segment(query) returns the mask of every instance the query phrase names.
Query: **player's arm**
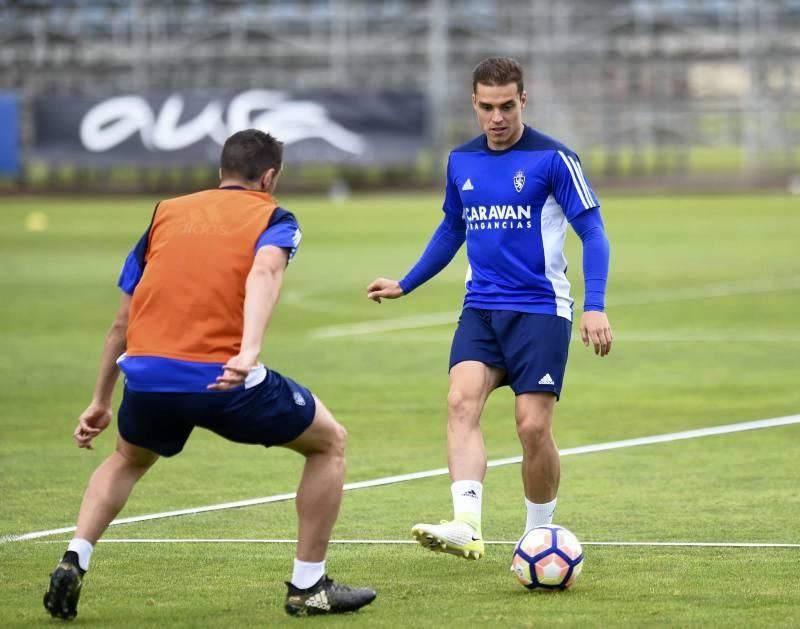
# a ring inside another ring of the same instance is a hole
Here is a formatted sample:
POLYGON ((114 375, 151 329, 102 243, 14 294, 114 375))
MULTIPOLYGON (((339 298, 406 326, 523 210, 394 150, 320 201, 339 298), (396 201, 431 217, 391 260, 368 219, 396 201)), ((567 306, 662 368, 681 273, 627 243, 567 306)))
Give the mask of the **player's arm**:
POLYGON ((81 448, 93 449, 92 440, 97 436, 109 425, 112 418, 112 396, 119 373, 119 369, 116 360, 125 350, 131 296, 123 291, 118 309, 113 322, 107 334, 101 356, 97 378, 91 403, 84 412, 80 415, 78 424, 73 434, 76 444, 81 448))
POLYGON ((410 293, 416 288, 426 282, 437 274, 449 264, 465 240, 465 230, 446 214, 444 219, 435 231, 421 257, 403 279, 399 281, 382 278, 376 278, 367 288, 368 298, 380 303, 382 298, 394 299, 410 293))
POLYGON ((581 213, 572 219, 571 225, 583 243, 583 269, 585 289, 584 311, 580 323, 581 338, 585 346, 592 344, 596 355, 605 356, 611 351, 613 336, 605 310, 605 297, 609 266, 610 248, 599 209, 595 207, 581 213))
POLYGON ((79 417, 78 425, 72 435, 79 448, 93 449, 92 440, 97 436, 110 424, 112 417, 111 407, 113 391, 119 375, 119 368, 116 361, 126 350, 128 321, 132 295, 143 274, 152 223, 151 218, 151 224, 138 241, 126 258, 118 280, 118 285, 122 291, 121 301, 111 327, 107 335, 102 353, 95 387, 91 403, 79 417))
POLYGON ((279 297, 285 269, 289 259, 289 251, 285 248, 272 245, 260 247, 257 252, 245 284, 244 321, 240 352, 225 364, 222 375, 216 378, 216 382, 207 387, 212 390, 228 390, 242 385, 250 371, 257 363, 264 335, 279 297))
POLYGON ((578 156, 562 146, 553 152, 550 171, 550 181, 553 193, 571 225, 583 242, 583 262, 586 300, 580 323, 581 339, 587 347, 591 341, 596 355, 605 356, 611 351, 612 333, 604 308, 605 291, 609 265, 609 246, 599 209, 599 202, 583 172, 578 156))
POLYGON ((382 298, 395 299, 404 296, 432 278, 448 265, 466 239, 466 226, 462 217, 459 193, 451 173, 451 164, 449 160, 443 208, 444 218, 435 231, 421 257, 403 279, 398 281, 379 277, 367 286, 367 298, 380 303, 382 298))

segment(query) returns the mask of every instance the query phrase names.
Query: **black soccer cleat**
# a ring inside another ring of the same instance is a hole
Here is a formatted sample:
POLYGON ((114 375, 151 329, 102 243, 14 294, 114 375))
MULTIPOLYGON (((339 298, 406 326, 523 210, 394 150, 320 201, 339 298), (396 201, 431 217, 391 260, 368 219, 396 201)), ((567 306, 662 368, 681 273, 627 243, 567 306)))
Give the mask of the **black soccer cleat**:
POLYGON ((306 589, 296 588, 291 582, 286 582, 288 589, 285 605, 285 610, 289 615, 300 616, 353 612, 370 603, 376 598, 376 592, 369 588, 354 588, 334 582, 324 574, 317 583, 306 589))
POLYGON ((43 602, 46 609, 53 617, 68 620, 74 619, 77 615, 77 607, 81 589, 83 573, 78 564, 77 554, 73 552, 67 552, 50 576, 49 590, 45 593, 43 602))

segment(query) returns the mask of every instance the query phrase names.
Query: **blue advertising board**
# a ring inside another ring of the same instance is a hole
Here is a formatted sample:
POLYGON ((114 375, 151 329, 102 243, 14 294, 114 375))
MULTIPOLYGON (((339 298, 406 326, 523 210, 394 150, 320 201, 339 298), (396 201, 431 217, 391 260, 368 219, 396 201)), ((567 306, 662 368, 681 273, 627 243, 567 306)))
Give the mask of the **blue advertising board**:
POLYGON ((0 92, 0 175, 7 175, 12 176, 17 174, 19 170, 19 118, 18 99, 16 93, 6 92, 0 92))

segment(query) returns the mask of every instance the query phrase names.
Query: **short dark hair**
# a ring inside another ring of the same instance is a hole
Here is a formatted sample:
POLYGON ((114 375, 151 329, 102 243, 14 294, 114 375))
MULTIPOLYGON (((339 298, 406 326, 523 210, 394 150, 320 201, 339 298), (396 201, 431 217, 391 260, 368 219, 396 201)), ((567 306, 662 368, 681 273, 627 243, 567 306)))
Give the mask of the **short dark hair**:
POLYGON ((473 70, 473 93, 476 93, 478 83, 486 85, 497 86, 506 85, 510 83, 516 83, 520 94, 524 91, 523 78, 523 70, 521 64, 513 58, 507 57, 490 57, 480 62, 473 70))
POLYGON ((223 178, 229 177, 251 181, 255 181, 265 172, 271 168, 280 171, 282 163, 283 143, 269 134, 256 129, 247 129, 233 134, 226 141, 223 147, 220 160, 221 174, 223 178))

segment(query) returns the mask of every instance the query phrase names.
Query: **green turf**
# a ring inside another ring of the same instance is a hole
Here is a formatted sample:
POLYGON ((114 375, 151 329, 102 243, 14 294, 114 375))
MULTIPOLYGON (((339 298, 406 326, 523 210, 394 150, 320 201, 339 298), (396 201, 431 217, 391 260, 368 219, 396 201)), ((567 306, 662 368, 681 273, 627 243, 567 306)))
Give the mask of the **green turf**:
MULTIPOLYGON (((800 336, 796 323, 800 307, 800 198, 753 196, 604 197, 604 217, 613 246, 608 306, 615 337, 613 353, 602 361, 574 341, 563 398, 556 414, 556 436, 562 448, 798 413, 800 406, 800 336)), ((323 327, 458 311, 463 293, 463 252, 440 276, 408 298, 379 306, 365 300, 364 287, 375 276, 399 277, 415 261, 440 217, 437 195, 360 196, 338 205, 321 198, 287 197, 280 200, 300 217, 304 241, 287 275, 281 303, 268 335, 263 357, 270 366, 310 386, 349 429, 348 482, 444 467, 447 354, 453 323, 323 340, 312 336, 323 327)), ((123 258, 148 223, 155 198, 34 198, 5 198, 0 209, 0 401, 0 536, 73 525, 82 490, 93 469, 113 447, 113 433, 101 437, 95 452, 78 451, 69 440, 77 416, 89 400, 101 343, 119 297, 115 283, 123 258), (32 211, 48 215, 44 232, 25 229, 32 211)), ((596 626, 794 626, 800 624, 799 549, 765 549, 586 546, 586 568, 574 590, 558 595, 530 595, 508 573, 511 546, 491 546, 484 561, 467 562, 399 545, 333 545, 328 561, 333 577, 378 588, 378 601, 355 616, 308 622, 386 627, 591 625, 596 626)), ((800 426, 787 427, 565 457, 557 520, 586 541, 799 542, 800 496, 795 444, 800 426)), ((100 544, 87 582, 77 623, 101 626, 273 626, 288 622, 280 607, 294 549, 288 544, 100 544)), ((129 516, 292 492, 302 463, 293 453, 238 446, 197 431, 180 457, 159 463, 140 484, 122 515, 129 516)), ((438 477, 346 493, 335 538, 408 540, 412 523, 450 516, 448 480, 438 477)), ((294 504, 280 503, 113 527, 107 538, 294 538, 294 504)), ((64 546, 48 541, 0 543, 0 611, 3 625, 37 626, 47 621, 40 602, 49 572, 64 546)), ((486 482, 484 532, 489 540, 516 539, 525 519, 517 464, 490 469, 486 482)), ((518 455, 509 390, 492 396, 482 420, 490 459, 518 455)), ((580 246, 570 234, 568 248, 575 299, 581 304, 580 246)))

